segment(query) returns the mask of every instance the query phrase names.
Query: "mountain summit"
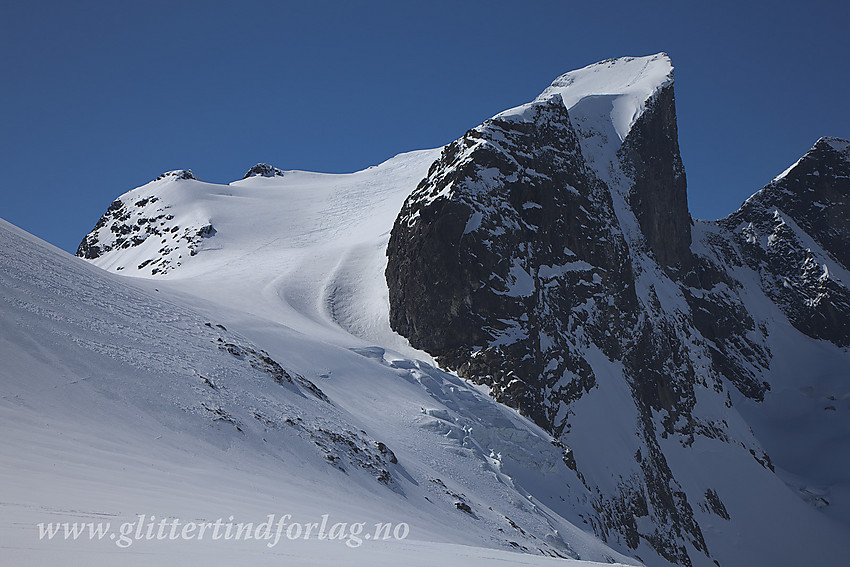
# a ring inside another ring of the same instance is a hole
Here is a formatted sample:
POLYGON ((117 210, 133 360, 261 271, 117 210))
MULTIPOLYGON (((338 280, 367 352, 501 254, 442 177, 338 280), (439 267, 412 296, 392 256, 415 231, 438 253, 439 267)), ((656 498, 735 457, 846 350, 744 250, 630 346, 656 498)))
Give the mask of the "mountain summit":
POLYGON ((692 220, 687 207, 687 179, 678 146, 673 67, 662 54, 607 60, 563 75, 532 101, 498 114, 443 148, 403 154, 359 173, 328 175, 255 166, 244 179, 220 186, 173 174, 119 196, 81 245, 78 255, 107 270, 149 278, 178 302, 190 297, 238 327, 283 361, 301 361, 304 341, 337 362, 338 380, 318 360, 296 368, 399 457, 391 469, 396 494, 448 497, 477 540, 554 556, 641 561, 648 565, 800 565, 843 561, 850 552, 845 539, 850 521, 850 392, 845 375, 850 361, 850 141, 822 137, 808 153, 723 220, 692 220), (587 543, 575 525, 605 543, 587 543))
MULTIPOLYGON (((847 393, 837 369, 846 364, 850 310, 847 287, 847 142, 822 138, 806 156, 726 220, 693 224, 687 209, 685 174, 678 147, 672 67, 666 55, 609 60, 563 75, 532 102, 495 116, 448 146, 400 210, 386 254, 392 328, 461 376, 490 387, 495 398, 519 409, 571 449, 572 464, 593 496, 594 531, 609 542, 616 541, 645 559, 650 551, 673 563, 688 565, 716 557, 723 564, 734 560, 716 525, 747 535, 754 547, 767 546, 782 529, 768 517, 753 525, 744 511, 768 497, 785 517, 799 507, 804 487, 823 479, 814 465, 785 486, 785 467, 801 468, 784 458, 803 447, 771 446, 746 424, 773 416, 786 404, 808 408, 802 421, 813 435, 805 442, 823 444, 840 429, 841 446, 848 447, 848 408, 841 408, 840 426, 817 427, 836 410, 813 409, 805 396, 770 395, 795 382, 799 392, 813 387, 835 396, 847 393), (766 492, 740 493, 740 486, 772 486, 766 492), (818 361, 806 359, 812 348, 823 350, 818 361), (790 376, 790 367, 809 370, 790 376), (782 364, 793 351, 799 357, 782 364)), ((827 488, 831 514, 848 520, 850 505, 841 486, 827 488)), ((822 455, 817 464, 830 468, 822 455)))

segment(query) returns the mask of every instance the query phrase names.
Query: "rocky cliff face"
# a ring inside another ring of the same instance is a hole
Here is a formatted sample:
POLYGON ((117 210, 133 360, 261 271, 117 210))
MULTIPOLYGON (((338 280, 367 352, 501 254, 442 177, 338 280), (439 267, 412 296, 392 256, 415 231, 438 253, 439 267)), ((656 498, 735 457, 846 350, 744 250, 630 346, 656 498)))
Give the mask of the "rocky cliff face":
POLYGON ((688 267, 691 262, 690 246, 691 242, 690 217, 687 206, 687 192, 685 172, 679 151, 674 91, 672 84, 660 89, 648 103, 648 107, 635 123, 620 150, 621 161, 630 171, 634 179, 629 201, 630 208, 634 212, 647 243, 661 267, 688 267))
MULTIPOLYGON (((547 99, 533 104, 521 114, 496 117, 451 144, 405 204, 392 233, 388 252, 392 326, 413 343, 436 354, 445 365, 479 377, 494 389, 497 398, 505 400, 551 428, 559 426, 544 402, 545 392, 569 372, 576 380, 567 386, 575 395, 592 386, 592 374, 578 353, 578 345, 563 340, 590 318, 597 324, 586 328, 601 329, 623 316, 634 316, 635 296, 625 241, 618 231, 610 197, 604 185, 588 170, 566 109, 559 95, 547 99), (551 305, 562 305, 574 315, 563 320, 550 316, 551 305), (603 294, 614 299, 611 303, 593 300, 603 294)), ((618 347, 601 334, 595 339, 612 350, 618 347)))
POLYGON ((830 275, 829 264, 837 265, 842 272, 850 266, 850 143, 836 138, 821 138, 798 162, 745 202, 742 208, 719 223, 729 232, 728 239, 739 247, 741 256, 746 264, 760 273, 761 285, 773 301, 780 306, 791 323, 806 335, 829 341, 840 346, 850 346, 850 294, 846 286, 848 282, 838 273, 830 275))
POLYGON ((740 211, 731 217, 733 221, 758 215, 766 210, 780 210, 793 217, 797 225, 810 236, 828 253, 845 267, 850 266, 850 145, 848 141, 832 137, 823 137, 800 160, 745 202, 740 211))
POLYGON ((848 244, 848 143, 822 139, 799 163, 722 222, 698 224, 695 238, 687 207, 685 174, 678 148, 672 70, 665 55, 607 61, 561 77, 535 101, 494 117, 449 145, 405 203, 395 223, 387 251, 391 326, 417 347, 430 352, 444 366, 491 388, 494 397, 522 411, 568 446, 569 460, 591 493, 595 516, 585 520, 598 535, 630 552, 685 565, 716 559, 705 528, 719 522, 734 526, 740 502, 726 508, 733 492, 700 472, 708 457, 694 447, 710 444, 722 459, 742 464, 741 483, 760 482, 774 477, 774 463, 735 407, 733 398, 762 404, 771 386, 775 315, 756 305, 755 294, 770 301, 803 335, 845 346, 850 342, 850 297, 844 284, 824 264, 835 264, 846 273, 848 244), (759 291, 748 288, 755 278, 759 291))

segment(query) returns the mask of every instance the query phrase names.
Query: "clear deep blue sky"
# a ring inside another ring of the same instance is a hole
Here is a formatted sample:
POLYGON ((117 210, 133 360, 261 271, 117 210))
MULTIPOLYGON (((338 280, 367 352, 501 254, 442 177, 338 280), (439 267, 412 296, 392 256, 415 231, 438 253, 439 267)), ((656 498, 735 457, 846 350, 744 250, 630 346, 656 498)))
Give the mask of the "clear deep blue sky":
POLYGON ((724 216, 804 153, 822 134, 850 138, 850 10, 847 2, 678 2, 526 1, 328 2, 203 2, 44 1, 4 2, 0 8, 0 217, 72 252, 114 198, 170 169, 192 169, 200 179, 215 182, 236 181, 253 163, 268 162, 280 168, 338 172, 360 170, 403 151, 444 145, 496 113, 534 98, 559 74, 610 57, 668 52, 674 62, 681 151, 688 175, 691 213, 699 219, 724 216))

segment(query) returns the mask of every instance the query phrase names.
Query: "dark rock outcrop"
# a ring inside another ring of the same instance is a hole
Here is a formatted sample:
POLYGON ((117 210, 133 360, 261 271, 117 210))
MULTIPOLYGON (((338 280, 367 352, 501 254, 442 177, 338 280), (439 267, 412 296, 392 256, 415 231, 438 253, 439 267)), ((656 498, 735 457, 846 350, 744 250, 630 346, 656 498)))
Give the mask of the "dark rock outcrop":
POLYGON ((285 175, 284 171, 270 165, 263 163, 258 163, 250 168, 243 178, 246 179, 257 176, 268 177, 281 177, 285 175))
POLYGON ((850 269, 850 142, 839 138, 825 137, 818 140, 810 150, 794 165, 745 202, 740 210, 727 219, 727 224, 744 221, 750 218, 762 217, 777 210, 793 219, 797 226, 810 236, 846 268, 850 269))
POLYGON ((154 181, 159 181, 165 179, 173 178, 175 180, 197 180, 191 170, 171 170, 173 171, 168 171, 158 176, 154 181))
MULTIPOLYGON (((495 117, 448 146, 406 203, 395 224, 388 248, 389 264, 387 270, 391 300, 391 325, 415 345, 435 354, 445 366, 457 369, 463 375, 478 376, 493 388, 496 398, 521 409, 549 428, 557 427, 542 395, 568 372, 575 378, 567 387, 576 396, 593 385, 591 370, 576 352, 577 346, 564 341, 576 328, 601 329, 633 316, 636 303, 626 244, 618 231, 608 189, 586 168, 577 137, 559 96, 533 104, 522 116, 495 117), (551 305, 558 305, 571 315, 561 319, 550 316, 551 305), (615 299, 611 302, 594 302, 599 294, 615 299), (589 318, 599 323, 591 327, 583 325, 589 318), (559 360, 554 368, 548 362, 559 360)), ((595 339, 614 356, 619 345, 594 330, 595 339)))
POLYGON ((829 341, 840 346, 850 346, 850 291, 842 281, 830 275, 827 263, 832 260, 845 269, 850 265, 850 142, 836 138, 821 138, 798 162, 745 202, 740 209, 720 222, 727 232, 729 242, 737 248, 744 263, 760 274, 761 285, 767 294, 782 310, 794 326, 807 335, 829 341), (817 244, 826 255, 817 257, 817 244))
MULTIPOLYGON (((133 266, 117 266, 118 270, 130 269, 143 270, 151 275, 164 275, 181 264, 184 258, 196 255, 203 242, 217 234, 211 223, 195 223, 181 226, 170 211, 171 206, 162 201, 155 191, 161 195, 162 185, 158 183, 150 183, 129 193, 114 201, 89 233, 84 237, 75 255, 90 260, 96 260, 113 250, 123 250, 143 246, 149 249, 150 255, 140 263, 133 266)), ((162 174, 156 181, 194 180, 191 171, 177 170, 162 174)))

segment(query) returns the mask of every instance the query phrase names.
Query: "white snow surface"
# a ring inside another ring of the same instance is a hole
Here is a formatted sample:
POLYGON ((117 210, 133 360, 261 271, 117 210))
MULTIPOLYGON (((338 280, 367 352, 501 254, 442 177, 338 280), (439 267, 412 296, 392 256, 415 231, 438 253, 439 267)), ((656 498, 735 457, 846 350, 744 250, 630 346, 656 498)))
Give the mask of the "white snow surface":
POLYGON ((110 253, 95 262, 106 268, 145 277, 114 275, 71 256, 4 222, 0 222, 0 374, 5 388, 0 403, 4 450, 0 456, 0 553, 16 565, 185 564, 390 565, 489 564, 551 565, 543 553, 605 562, 638 563, 606 546, 588 531, 577 508, 563 505, 563 489, 584 491, 549 435, 513 410, 495 403, 483 390, 431 366, 431 360, 389 329, 384 251, 395 214, 440 150, 405 153, 376 167, 344 176, 291 171, 277 178, 254 177, 225 186, 165 177, 121 196, 128 203, 155 195, 177 225, 188 220, 212 224, 217 232, 168 274, 154 277, 135 266, 155 254, 158 241, 110 253), (292 514, 292 522, 317 522, 324 513, 337 522, 409 523, 410 538, 349 548, 340 541, 285 541, 270 550, 261 542, 141 541, 124 550, 107 541, 38 540, 37 524, 49 522, 131 522, 141 514, 199 522, 234 516, 234 522, 261 522, 270 514, 292 514), (398 464, 379 463, 393 477, 387 485, 356 463, 357 454, 327 440, 327 432, 352 436, 368 454, 382 442, 396 454, 398 464), (248 352, 265 353, 290 374, 304 376, 329 397, 326 403, 298 384, 276 383, 248 352), (343 472, 332 465, 311 436, 324 436, 332 454, 340 454, 343 472), (239 357, 220 348, 223 342, 239 345, 239 357), (466 503, 474 517, 457 507, 466 503))
MULTIPOLYGON (((386 260, 384 252, 395 217, 405 198, 439 154, 440 149, 404 153, 377 166, 352 174, 328 174, 289 170, 284 177, 251 177, 224 186, 192 180, 163 180, 151 182, 119 197, 129 204, 154 195, 158 200, 145 206, 144 215, 153 216, 151 209, 161 209, 174 215, 170 223, 180 231, 184 226, 212 224, 217 234, 205 240, 193 256, 183 253, 176 268, 163 278, 182 280, 177 289, 245 313, 295 328, 306 334, 348 346, 360 346, 364 340, 412 354, 405 341, 389 330, 387 290, 384 275, 386 260)), ((147 259, 159 257, 160 240, 150 238, 134 248, 111 251, 92 263, 105 269, 129 275, 151 276, 149 267, 138 268, 147 259)))
MULTIPOLYGON (((673 67, 670 59, 664 52, 653 55, 641 57, 624 57, 603 61, 565 74, 559 77, 537 97, 536 101, 541 101, 559 94, 571 115, 575 107, 590 100, 604 100, 607 106, 607 115, 620 142, 625 139, 631 128, 642 113, 648 100, 659 90, 673 82, 673 67)), ((526 104, 500 113, 497 117, 505 118, 515 115, 520 115, 530 105, 526 104)))

